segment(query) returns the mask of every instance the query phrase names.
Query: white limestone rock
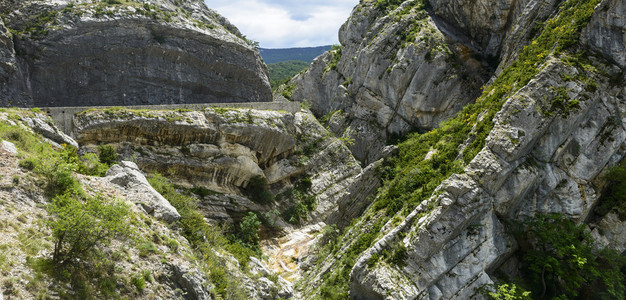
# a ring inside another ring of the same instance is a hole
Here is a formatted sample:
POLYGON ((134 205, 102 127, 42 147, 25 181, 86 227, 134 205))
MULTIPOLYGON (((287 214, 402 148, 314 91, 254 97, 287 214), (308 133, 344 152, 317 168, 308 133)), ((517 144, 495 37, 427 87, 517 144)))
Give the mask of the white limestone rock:
POLYGON ((16 147, 13 143, 3 140, 2 141, 0 144, 0 150, 9 155, 17 155, 18 151, 16 147))
POLYGON ((126 198, 132 200, 135 204, 139 205, 149 214, 160 220, 170 223, 177 221, 181 216, 173 206, 160 194, 151 186, 145 177, 141 172, 135 163, 128 161, 123 161, 118 164, 114 165, 106 172, 107 180, 116 185, 122 188, 123 192, 126 194, 126 198))

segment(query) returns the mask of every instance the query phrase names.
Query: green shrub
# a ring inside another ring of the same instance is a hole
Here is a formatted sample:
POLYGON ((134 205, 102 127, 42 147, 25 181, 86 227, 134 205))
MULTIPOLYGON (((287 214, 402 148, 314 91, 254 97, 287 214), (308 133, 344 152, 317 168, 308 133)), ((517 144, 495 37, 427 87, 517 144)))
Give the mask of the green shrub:
POLYGON ((488 292, 489 297, 494 300, 531 300, 531 292, 527 291, 520 287, 514 284, 502 284, 497 286, 495 292, 488 292))
POLYGON ((578 225, 559 214, 551 214, 547 215, 538 215, 532 220, 523 225, 522 233, 515 234, 521 247, 520 251, 523 263, 523 269, 528 276, 524 276, 530 283, 533 294, 538 299, 550 299, 557 297, 575 298, 581 295, 592 294, 594 290, 604 292, 598 295, 606 299, 623 299, 626 291, 624 284, 626 277, 623 271, 626 261, 624 257, 610 250, 597 251, 593 250, 593 241, 584 224, 578 225))
POLYGON ((80 184, 73 174, 77 170, 77 166, 73 161, 75 160, 68 156, 67 152, 63 153, 47 152, 49 153, 44 153, 35 159, 35 166, 34 171, 44 176, 46 180, 46 191, 49 196, 53 197, 57 195, 69 194, 78 195, 83 195, 84 193, 80 184), (69 157, 71 162, 66 161, 69 157))
POLYGON ((182 233, 202 259, 206 266, 205 270, 210 280, 216 287, 210 291, 215 298, 234 299, 240 299, 244 297, 241 293, 240 284, 226 272, 224 259, 215 254, 220 249, 224 249, 233 255, 239 263, 241 268, 245 270, 251 256, 259 253, 237 242, 229 241, 225 238, 220 228, 211 225, 206 222, 203 215, 199 211, 196 204, 196 199, 191 196, 181 194, 175 190, 172 184, 165 178, 159 174, 154 174, 148 178, 151 185, 169 201, 177 210, 181 216, 179 223, 182 233))
POLYGON ((126 204, 120 201, 107 201, 100 195, 83 199, 67 194, 53 198, 48 211, 56 217, 47 223, 52 232, 55 243, 53 255, 53 261, 60 265, 82 261, 89 261, 99 247, 106 245, 114 238, 125 237, 129 235, 128 229, 129 225, 128 221, 130 210, 126 204))
POLYGON ((137 250, 139 250, 139 256, 142 257, 147 257, 152 254, 155 254, 158 250, 156 246, 153 242, 148 241, 140 243, 136 246, 137 250))
POLYGON ((283 89, 281 93, 281 95, 287 99, 287 100, 292 101, 292 99, 293 93, 296 87, 296 84, 289 84, 287 83, 283 89))
POLYGON ((281 194, 281 198, 285 196, 290 197, 294 200, 294 204, 282 212, 282 218, 289 223, 296 225, 301 223, 301 221, 306 219, 309 212, 315 209, 316 205, 316 197, 309 194, 312 186, 312 182, 309 176, 306 176, 296 183, 294 189, 291 189, 281 194))
POLYGON ((77 171, 79 173, 92 176, 97 176, 102 177, 106 175, 106 173, 110 166, 104 163, 100 162, 100 158, 96 154, 92 153, 87 153, 81 157, 79 163, 77 171))
POLYGON ((626 159, 617 166, 609 171, 603 178, 609 182, 603 192, 598 205, 595 211, 598 215, 603 216, 607 214, 610 210, 615 210, 622 221, 626 220, 626 159))
POLYGON ((99 159, 100 162, 109 166, 113 164, 117 161, 117 155, 114 148, 110 145, 99 145, 98 147, 99 159))
POLYGON ((331 59, 328 63, 323 73, 325 73, 331 70, 337 70, 337 66, 341 58, 342 54, 342 46, 337 44, 336 44, 331 47, 330 53, 332 54, 331 59))
POLYGON ((257 215, 252 212, 248 212, 248 214, 244 217, 240 223, 240 228, 239 235, 244 243, 251 245, 258 245, 259 239, 258 233, 261 223, 257 215))
POLYGON ((253 201, 260 204, 271 204, 274 200, 274 196, 269 189, 266 178, 260 175, 256 175, 250 179, 248 184, 244 191, 245 194, 253 201))
POLYGON ((144 290, 146 286, 146 282, 142 274, 135 274, 131 276, 131 281, 132 283, 140 293, 144 290))

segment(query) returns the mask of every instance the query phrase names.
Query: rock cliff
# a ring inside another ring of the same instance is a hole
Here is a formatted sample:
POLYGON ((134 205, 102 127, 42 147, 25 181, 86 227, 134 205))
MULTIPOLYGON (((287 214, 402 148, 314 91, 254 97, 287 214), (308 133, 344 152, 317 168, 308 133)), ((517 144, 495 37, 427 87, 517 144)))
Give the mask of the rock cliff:
MULTIPOLYGON (((0 243, 0 271, 4 295, 45 298, 45 293, 76 295, 74 285, 51 285, 64 279, 49 276, 34 263, 52 255, 50 224, 36 221, 60 216, 48 210, 60 195, 50 196, 54 179, 99 163, 93 158, 109 147, 120 160, 100 177, 72 173, 68 177, 84 191, 72 196, 117 198, 131 209, 131 226, 141 237, 100 246, 99 254, 111 259, 115 290, 128 297, 205 299, 340 298, 365 299, 484 299, 501 283, 517 283, 540 297, 529 276, 520 276, 527 260, 522 254, 538 242, 520 235, 521 228, 552 213, 591 236, 583 244, 591 254, 626 249, 623 227, 626 209, 611 187, 613 181, 624 182, 626 171, 614 172, 626 153, 625 5, 618 0, 510 1, 415 0, 360 1, 339 33, 340 45, 316 59, 309 69, 278 91, 281 97, 303 102, 303 110, 292 112, 243 108, 219 108, 163 110, 112 107, 84 111, 73 117, 73 132, 63 133, 36 110, 0 110, 0 243), (47 165, 63 159, 59 169, 47 165), (256 259, 262 248, 267 259, 256 259)), ((59 96, 73 103, 132 100, 141 103, 198 101, 202 98, 256 101, 269 97, 266 72, 257 52, 240 38, 236 28, 197 1, 153 1, 140 5, 132 1, 76 2, 4 1, 0 7, 6 13, 0 26, 0 78, 5 98, 28 105, 59 96)), ((578 274, 599 262, 578 256, 568 266, 578 274)), ((601 290, 606 283, 585 283, 586 292, 601 290)), ((564 276, 552 276, 556 285, 569 282, 564 276)), ((611 278, 626 278, 619 269, 611 278)), ((597 272, 615 267, 604 264, 597 272)), ((575 249, 573 238, 566 249, 575 249)))
POLYGON ((609 86, 608 81, 595 74, 589 74, 599 83, 598 90, 590 94, 580 82, 559 80, 560 74, 576 74, 582 72, 551 59, 531 82, 507 100, 504 106, 494 119, 495 125, 488 138, 486 146, 469 164, 462 175, 453 175, 441 184, 434 196, 417 207, 402 223, 380 239, 370 250, 361 256, 352 272, 352 290, 356 296, 371 298, 391 293, 394 298, 424 297, 446 299, 468 298, 476 295, 481 287, 493 283, 490 272, 497 269, 516 249, 516 243, 503 224, 543 213, 561 213, 578 222, 584 222, 599 198, 602 188, 593 183, 601 172, 622 159, 625 134, 623 123, 623 87, 609 86), (398 241, 407 246, 407 266, 399 269, 400 273, 396 274, 403 284, 390 284, 388 276, 398 269, 383 264, 373 268, 367 267, 367 258, 398 241), (581 99, 581 106, 565 116, 558 114, 547 116, 541 112, 554 100, 552 88, 567 86, 569 99, 581 99), (428 212, 427 203, 437 203, 434 211, 428 212), (426 211, 426 216, 418 217, 426 211))
POLYGON ((277 209, 283 217, 275 216, 277 228, 288 228, 297 223, 310 224, 333 219, 333 223, 358 216, 366 207, 362 205, 353 206, 347 203, 354 201, 348 188, 363 189, 370 192, 357 193, 365 197, 375 190, 379 182, 372 168, 363 171, 344 144, 323 128, 311 114, 304 111, 293 114, 288 112, 234 108, 208 108, 203 111, 155 111, 114 108, 86 111, 75 117, 74 137, 85 151, 95 151, 96 145, 102 143, 114 145, 117 151, 126 159, 133 159, 143 171, 150 173, 157 172, 176 180, 177 184, 189 188, 200 187, 214 191, 214 195, 204 197, 201 205, 205 208, 207 217, 220 222, 238 220, 248 211, 267 213, 277 209), (268 185, 272 193, 276 195, 276 202, 252 201, 249 192, 259 179, 268 185), (303 201, 303 193, 314 198, 308 209, 308 217, 300 214, 288 223, 293 215, 291 211, 303 201), (301 188, 302 180, 309 182, 310 187, 301 188), (367 179, 367 186, 357 183, 367 179))
POLYGON ((396 7, 378 6, 376 1, 362 1, 339 31, 339 38, 341 46, 317 58, 307 72, 291 81, 295 86, 291 98, 296 101, 305 101, 310 103, 312 111, 319 117, 326 115, 335 125, 332 129, 337 136, 345 136, 355 140, 351 148, 356 158, 366 165, 379 159, 388 140, 405 134, 411 130, 426 131, 437 126, 441 121, 450 117, 477 96, 481 86, 491 72, 488 66, 475 58, 474 50, 448 37, 433 17, 424 10, 425 1, 406 1, 396 7))
MULTIPOLYGON (((425 123, 415 111, 401 117, 405 122, 430 132, 410 135, 399 147, 399 155, 389 162, 387 179, 370 207, 357 221, 325 246, 312 253, 318 263, 304 275, 301 292, 307 299, 341 292, 353 299, 455 299, 483 298, 494 283, 518 277, 521 264, 518 254, 521 248, 510 227, 545 214, 557 213, 579 224, 589 223, 599 248, 624 249, 620 221, 614 212, 598 219, 594 210, 605 190, 607 180, 602 176, 623 159, 625 146, 624 107, 625 102, 623 52, 624 27, 622 2, 616 1, 565 1, 557 6, 549 1, 477 1, 470 3, 455 1, 431 1, 419 10, 431 24, 419 27, 469 48, 493 68, 481 65, 480 70, 493 74, 480 97, 472 98, 478 88, 464 81, 462 103, 457 109, 447 107, 439 122, 425 123)), ((351 23, 366 24, 392 17, 401 24, 398 12, 415 12, 416 8, 405 1, 381 14, 382 4, 394 1, 361 2, 340 32, 342 47, 317 59, 307 72, 291 82, 297 84, 291 99, 311 102, 313 111, 320 116, 336 109, 344 110, 327 116, 329 129, 341 135, 365 118, 370 129, 385 123, 356 112, 367 104, 378 115, 389 107, 385 103, 396 96, 377 92, 378 97, 366 97, 349 89, 355 82, 366 87, 381 86, 410 95, 414 90, 412 85, 395 86, 396 80, 383 74, 364 83, 360 77, 372 74, 355 72, 350 63, 371 70, 392 59, 383 60, 384 52, 365 51, 379 39, 400 40, 394 34, 376 35, 353 51, 355 38, 375 32, 353 28, 346 33, 351 23), (353 63, 372 58, 367 64, 353 63)), ((362 149, 375 153, 384 146, 357 136, 366 132, 351 129, 356 143, 351 149, 362 162, 370 162, 362 149)), ((430 102, 425 97, 408 97, 403 100, 415 107, 428 103, 445 103, 448 98, 435 95, 430 102)), ((427 64, 426 58, 412 57, 407 70, 418 79, 423 74, 414 66, 427 64)), ((467 71, 467 62, 459 52, 451 51, 445 63, 455 60, 466 62, 451 72, 467 71)), ((428 69, 428 74, 437 77, 437 70, 428 69)), ((427 84, 431 78, 421 78, 418 83, 427 84)), ((461 95, 450 87, 445 92, 461 95)), ((406 124, 400 134, 412 127, 406 124)), ((455 75, 447 80, 459 80, 455 75)))
POLYGON ((45 106, 74 106, 229 102, 272 101, 266 67, 256 49, 225 19, 206 7, 203 1, 164 1, 33 1, 16 3, 2 10, 4 24, 11 29, 11 35, 0 23, 0 36, 3 95, 1 105, 45 106))

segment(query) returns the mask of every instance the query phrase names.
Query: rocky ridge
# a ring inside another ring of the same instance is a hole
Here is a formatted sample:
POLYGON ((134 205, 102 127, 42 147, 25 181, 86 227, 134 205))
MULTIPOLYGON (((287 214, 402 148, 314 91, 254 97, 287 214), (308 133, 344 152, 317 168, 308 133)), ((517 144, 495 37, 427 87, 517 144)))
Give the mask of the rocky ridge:
POLYGON ((495 118, 495 125, 488 138, 486 147, 470 162, 463 175, 454 175, 442 183, 433 197, 416 208, 402 223, 380 239, 370 250, 361 256, 352 273, 352 292, 359 297, 379 297, 391 293, 396 298, 424 297, 445 299, 468 298, 476 295, 480 287, 493 283, 489 271, 496 269, 516 250, 516 242, 507 232, 503 223, 530 217, 540 213, 561 213, 581 223, 589 216, 603 189, 592 182, 597 181, 602 171, 620 161, 624 154, 623 147, 626 134, 623 125, 624 100, 622 87, 601 86, 597 92, 589 94, 580 83, 558 80, 559 74, 580 72, 555 60, 548 62, 543 71, 532 81, 509 99, 495 118), (393 281, 405 284, 390 284, 389 275, 394 273, 395 268, 382 265, 369 269, 366 262, 372 255, 399 240, 407 247, 407 267, 401 268, 393 281), (581 107, 564 117, 557 114, 547 118, 541 112, 554 98, 546 98, 552 87, 568 86, 570 99, 583 99, 581 107), (434 211, 428 213, 427 203, 438 203, 434 211), (427 216, 417 217, 422 212, 427 212, 427 216))
POLYGON ((128 105, 149 104, 272 101, 267 70, 257 50, 224 18, 206 7, 203 1, 175 1, 155 0, 138 2, 132 1, 63 1, 33 1, 13 3, 1 11, 4 21, 0 26, 0 43, 3 51, 0 75, 3 94, 1 105, 42 106, 128 105))

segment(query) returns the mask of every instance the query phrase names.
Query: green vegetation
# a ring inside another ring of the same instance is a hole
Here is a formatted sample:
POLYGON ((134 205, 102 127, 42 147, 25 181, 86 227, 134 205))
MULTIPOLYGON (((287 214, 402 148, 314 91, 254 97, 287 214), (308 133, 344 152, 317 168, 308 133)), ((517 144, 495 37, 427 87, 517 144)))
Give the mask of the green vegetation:
POLYGON ((252 245, 258 245, 259 239, 258 233, 261 222, 255 213, 249 212, 242 220, 240 224, 240 236, 242 240, 245 244, 252 245))
POLYGON ((67 193, 56 197, 52 200, 49 212, 57 217, 48 223, 55 240, 55 245, 53 255, 53 261, 61 266, 70 263, 78 263, 93 262, 99 248, 108 244, 114 238, 126 237, 129 233, 128 226, 129 207, 124 202, 106 200, 100 195, 93 197, 80 197, 67 193))
POLYGON ((294 188, 289 189, 279 195, 280 198, 290 198, 294 200, 294 204, 281 213, 283 219, 289 223, 297 225, 301 223, 301 221, 306 220, 308 213, 316 208, 316 198, 314 195, 310 195, 310 191, 312 184, 310 177, 304 177, 301 181, 296 184, 294 188))
POLYGON ((292 101, 292 96, 296 86, 295 82, 294 84, 289 84, 285 85, 281 93, 281 95, 287 99, 287 100, 292 101))
POLYGON ((21 35, 26 34, 30 35, 35 38, 40 38, 48 34, 48 26, 54 25, 58 24, 57 19, 58 11, 44 11, 28 20, 23 28, 19 29, 10 29, 13 35, 21 35))
POLYGON ((272 90, 274 90, 280 85, 286 82, 294 76, 299 73, 306 69, 309 65, 309 63, 301 61, 293 61, 287 61, 270 64, 267 65, 269 70, 270 80, 272 90))
POLYGON ((255 175, 257 176, 252 177, 244 191, 245 194, 253 201, 260 204, 271 204, 274 200, 274 196, 269 189, 269 186, 265 177, 260 175, 255 175))
POLYGON ((393 10, 398 7, 398 6, 404 2, 404 0, 376 0, 375 7, 380 10, 383 11, 393 10))
POLYGON ((332 70, 337 70, 337 66, 341 58, 342 54, 342 46, 337 44, 331 47, 330 53, 332 54, 331 61, 329 62, 324 70, 324 74, 332 70))
MULTIPOLYGON (((352 240, 351 244, 344 253, 337 253, 342 247, 339 241, 349 237, 344 236, 342 239, 338 240, 339 235, 331 230, 326 233, 330 235, 327 242, 320 252, 320 257, 324 257, 328 255, 333 255, 337 260, 332 272, 326 273, 323 277, 323 283, 320 288, 319 295, 323 299, 348 299, 350 273, 359 255, 373 244, 386 220, 385 218, 379 218, 370 226, 362 226, 357 231, 358 236, 352 240)), ((324 261, 321 258, 319 262, 324 261)))
POLYGON ((317 57, 327 51, 332 47, 329 45, 327 46, 312 47, 296 48, 274 49, 259 48, 259 51, 265 63, 269 65, 281 62, 290 61, 301 61, 305 62, 310 63, 317 57))
POLYGON ((537 215, 533 220, 522 225, 522 231, 516 235, 520 246, 520 254, 525 274, 523 281, 528 283, 536 299, 552 299, 556 298, 569 299, 584 295, 589 295, 594 291, 603 291, 597 294, 598 298, 607 299, 624 299, 626 290, 624 283, 626 279, 625 272, 626 258, 611 250, 595 251, 593 247, 593 241, 584 224, 578 225, 558 214, 537 215))
MULTIPOLYGON (((32 133, 19 126, 0 123, 0 138, 13 142, 19 150, 19 156, 23 158, 18 164, 24 169, 32 171, 26 178, 43 188, 51 201, 46 207, 52 218, 43 220, 41 225, 46 225, 50 230, 54 247, 51 258, 42 257, 34 258, 46 242, 34 240, 26 244, 24 249, 29 255, 26 262, 33 270, 34 280, 29 284, 30 288, 37 290, 43 295, 50 288, 40 284, 46 278, 53 279, 58 282, 53 289, 62 298, 84 298, 95 297, 110 298, 120 292, 116 284, 120 282, 120 276, 115 270, 115 263, 110 260, 111 255, 105 250, 112 240, 118 238, 126 238, 132 235, 133 230, 129 228, 132 215, 128 206, 120 201, 108 199, 100 195, 88 196, 73 173, 82 170, 91 170, 78 155, 75 147, 64 145, 60 148, 55 148, 44 142, 42 137, 32 133)), ((22 115, 33 113, 24 111, 9 111, 9 117, 19 121, 22 115)), ((90 160, 96 165, 100 164, 93 155, 90 160)))
POLYGON ((604 216, 612 210, 615 210, 618 215, 620 220, 626 221, 626 160, 620 163, 620 165, 610 170, 604 177, 605 180, 608 180, 608 184, 603 193, 595 212, 599 215, 604 216))
POLYGON ((131 277, 131 281, 132 283, 136 288, 139 292, 143 292, 144 289, 146 285, 146 282, 144 278, 141 274, 136 274, 132 276, 131 277))
POLYGON ((117 159, 117 155, 114 148, 110 145, 103 145, 98 145, 99 161, 102 163, 110 166, 111 165, 115 163, 117 159))
POLYGON ((532 292, 526 291, 520 287, 514 284, 510 284, 502 284, 497 286, 494 292, 488 292, 487 294, 491 299, 496 300, 528 300, 532 299, 530 296, 532 292))
POLYGON ((343 110, 335 110, 337 111, 332 111, 323 116, 319 119, 320 124, 324 125, 322 126, 327 126, 328 124, 335 114, 338 114, 339 116, 343 116, 344 112, 343 110))
MULTIPOLYGON (((187 239, 202 261, 209 278, 215 287, 212 291, 215 297, 221 297, 229 299, 242 299, 246 296, 240 288, 240 283, 231 275, 227 271, 225 259, 217 254, 216 251, 225 250, 232 254, 239 261, 241 269, 245 270, 250 257, 256 254, 256 250, 250 248, 239 242, 227 240, 220 228, 208 224, 197 207, 197 201, 195 197, 177 192, 171 182, 159 174, 155 174, 149 178, 150 184, 170 202, 177 210, 182 217, 178 222, 183 235, 187 239)), ((249 230, 255 223, 250 216, 248 224, 239 226, 249 230)))

